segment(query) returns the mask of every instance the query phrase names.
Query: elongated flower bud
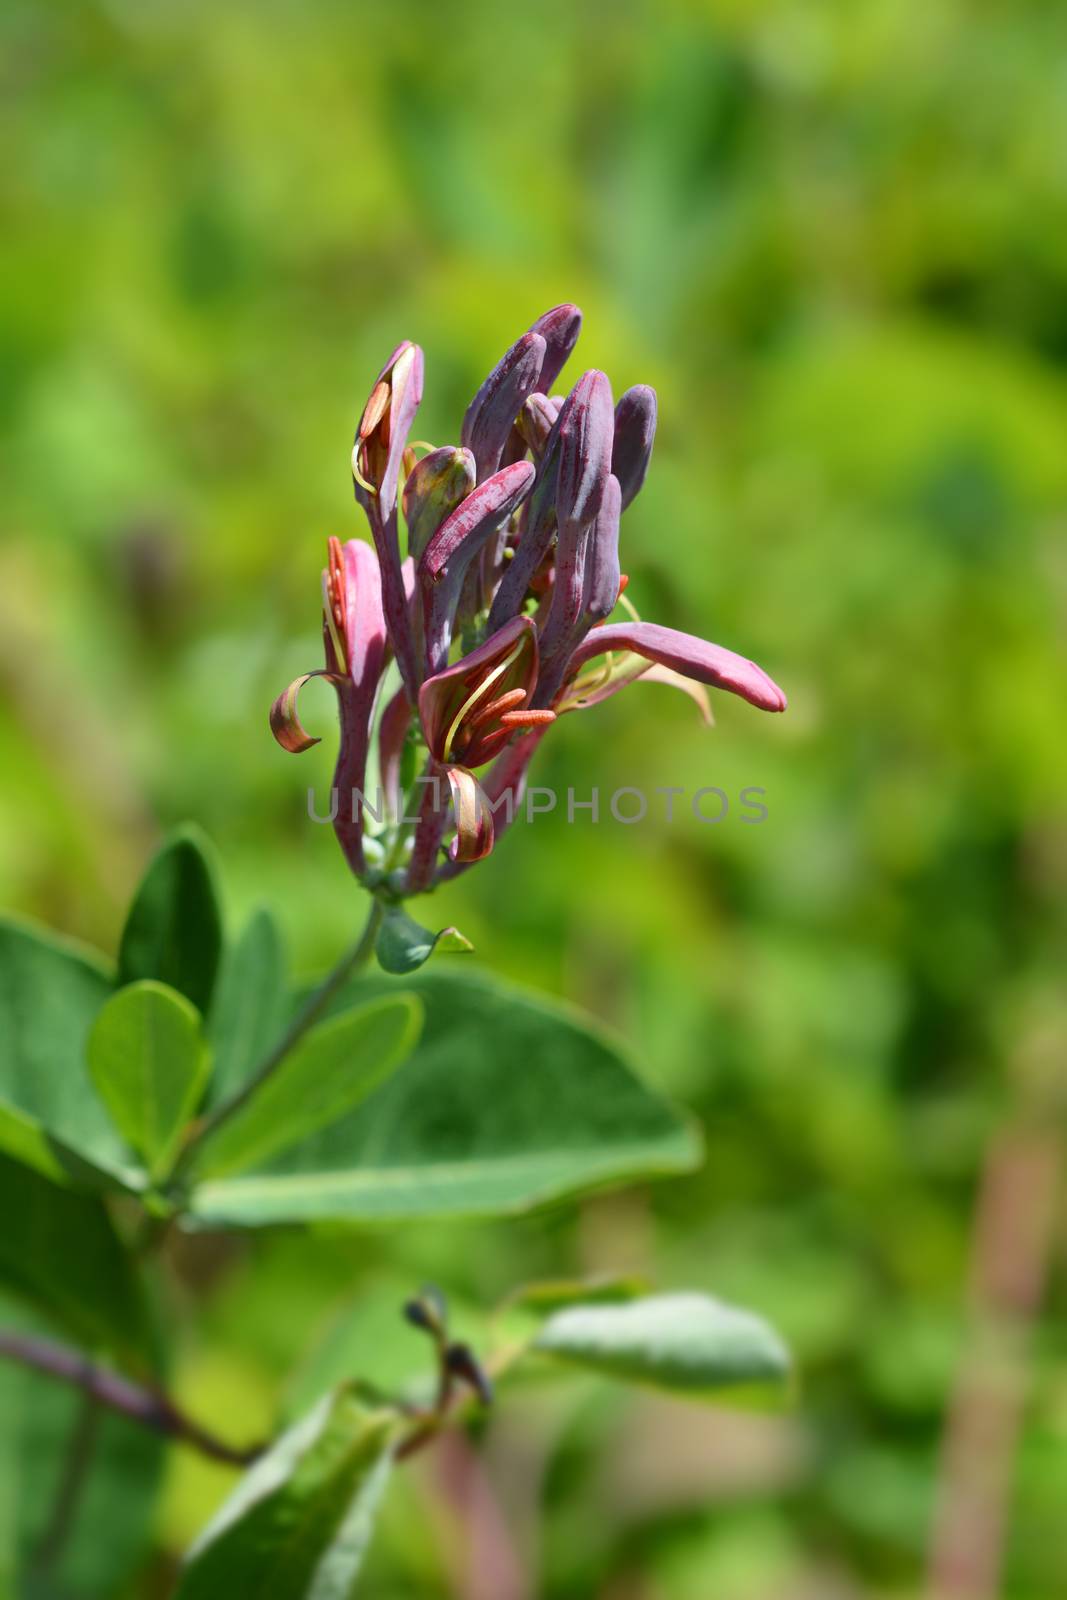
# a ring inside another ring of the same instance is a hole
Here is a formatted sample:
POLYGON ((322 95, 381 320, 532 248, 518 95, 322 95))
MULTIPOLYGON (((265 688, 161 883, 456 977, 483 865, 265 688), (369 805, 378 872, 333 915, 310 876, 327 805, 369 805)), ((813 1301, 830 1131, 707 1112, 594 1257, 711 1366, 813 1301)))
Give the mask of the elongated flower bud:
POLYGON ((419 565, 419 579, 422 590, 428 671, 439 672, 445 664, 451 639, 452 625, 465 574, 490 539, 500 529, 530 490, 536 472, 532 464, 523 460, 504 468, 476 488, 458 507, 433 535, 419 565))
POLYGON ((622 506, 620 485, 617 478, 612 474, 608 480, 600 512, 589 537, 586 564, 581 625, 584 630, 609 616, 617 603, 621 579, 619 553, 620 518, 622 506))
POLYGON ((611 470, 620 482, 623 511, 629 506, 642 487, 651 457, 657 422, 657 402, 655 390, 646 385, 637 385, 624 392, 616 406, 611 470))
POLYGON ((603 506, 609 477, 614 421, 610 383, 604 374, 595 370, 585 374, 575 387, 570 407, 560 413, 559 464, 556 490, 557 541, 554 586, 541 641, 545 687, 539 686, 536 698, 538 705, 547 705, 562 679, 567 653, 579 635, 586 584, 585 566, 590 532, 603 506))
POLYGON ((542 393, 537 392, 527 397, 515 425, 523 441, 538 460, 542 457, 548 440, 559 413, 562 401, 554 398, 549 398, 542 393))
POLYGON ((557 521, 562 538, 567 527, 589 526, 599 512, 611 467, 614 430, 614 417, 610 382, 604 373, 593 370, 584 374, 575 387, 572 404, 565 419, 561 418, 556 506, 557 521))
POLYGON ((447 446, 433 451, 416 464, 408 476, 403 490, 403 508, 408 530, 408 553, 417 563, 434 533, 474 488, 476 479, 475 462, 470 450, 447 446))
POLYGON ((565 303, 546 312, 533 323, 529 331, 539 335, 545 340, 546 348, 540 375, 540 385, 543 392, 548 393, 576 345, 582 323, 582 313, 576 305, 565 303))
POLYGON ((461 435, 462 443, 474 454, 479 482, 496 469, 516 418, 526 398, 538 388, 547 343, 538 333, 529 332, 521 337, 505 354, 480 387, 465 415, 461 435))

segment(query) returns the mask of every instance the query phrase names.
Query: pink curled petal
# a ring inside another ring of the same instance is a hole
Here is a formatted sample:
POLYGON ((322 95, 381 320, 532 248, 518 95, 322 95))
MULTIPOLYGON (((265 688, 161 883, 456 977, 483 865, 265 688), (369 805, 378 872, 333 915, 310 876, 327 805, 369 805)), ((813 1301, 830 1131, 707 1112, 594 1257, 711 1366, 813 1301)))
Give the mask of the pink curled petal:
POLYGON ((270 728, 277 742, 290 753, 302 753, 321 742, 320 738, 308 734, 301 724, 297 712, 297 701, 301 688, 312 678, 323 677, 336 686, 344 681, 335 674, 319 669, 303 674, 292 682, 283 693, 276 698, 270 709, 270 728))
POLYGON ((726 648, 679 631, 651 623, 604 624, 590 631, 573 652, 567 670, 572 674, 592 658, 607 651, 620 650, 631 651, 679 673, 686 678, 734 693, 758 708, 772 712, 785 711, 787 704, 786 695, 758 665, 726 648))
POLYGON ((457 831, 448 851, 449 859, 457 864, 466 865, 483 859, 491 853, 494 845, 493 813, 474 774, 464 767, 453 766, 446 769, 451 790, 457 831))

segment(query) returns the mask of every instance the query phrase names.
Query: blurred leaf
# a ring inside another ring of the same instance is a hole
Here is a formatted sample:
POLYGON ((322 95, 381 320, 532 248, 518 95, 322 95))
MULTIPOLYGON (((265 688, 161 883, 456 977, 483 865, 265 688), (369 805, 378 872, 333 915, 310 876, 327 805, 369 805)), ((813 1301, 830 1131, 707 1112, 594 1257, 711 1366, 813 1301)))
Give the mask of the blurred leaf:
POLYGON ((175 1600, 215 1600, 226 1592, 249 1597, 272 1594, 290 1600, 344 1600, 353 1593, 391 1463, 391 1444, 399 1423, 392 1413, 369 1411, 349 1388, 340 1388, 284 1434, 271 1450, 250 1468, 188 1555, 175 1600))
POLYGON ((137 891, 122 934, 119 956, 119 983, 124 985, 143 978, 156 978, 187 996, 205 1017, 209 1013, 222 947, 222 927, 216 887, 216 874, 209 844, 198 830, 187 825, 173 834, 154 857, 137 891))
POLYGON ((790 1374, 790 1357, 780 1337, 761 1317, 696 1292, 685 1292, 650 1296, 619 1304, 578 1305, 564 1308, 549 1318, 530 1348, 566 1362, 591 1369, 619 1379, 684 1393, 692 1397, 730 1398, 724 1391, 780 1386, 790 1374))
POLYGON ((85 1064, 86 1041, 92 1022, 112 991, 107 967, 73 945, 7 919, 0 921, 0 1148, 58 1182, 138 1184, 138 1176, 94 1089, 85 1064))
MULTIPOLYGON (((692 1126, 636 1076, 616 1045, 580 1014, 474 973, 421 975, 410 982, 427 1007, 421 1042, 403 1068, 355 1112, 264 1170, 229 1181, 205 1183, 193 1194, 192 1210, 209 1221, 258 1225, 276 1221, 335 1217, 361 1220, 519 1211, 563 1194, 633 1177, 688 1169, 699 1160, 700 1146, 692 1126)), ((368 979, 349 994, 390 992, 386 980, 368 979)))
POLYGON ((422 1018, 422 1005, 413 995, 402 993, 352 1009, 317 1026, 302 1039, 235 1114, 205 1139, 195 1158, 195 1170, 199 1175, 219 1177, 256 1164, 346 1116, 408 1058, 418 1039, 422 1018))
POLYGON ((86 1349, 106 1348, 128 1363, 142 1366, 151 1341, 145 1306, 132 1262, 117 1236, 103 1201, 96 1196, 76 1193, 60 1187, 5 1156, 0 1157, 0 1277, 6 1289, 38 1308, 86 1349))
MULTIPOLYGON (((98 1406, 87 1416, 87 1399, 76 1389, 14 1363, 0 1363, 0 1406, 5 1422, 0 1434, 0 1499, 10 1547, 9 1561, 28 1579, 30 1566, 37 1564, 52 1517, 73 1434, 80 1427, 89 1456, 88 1472, 59 1554, 48 1566, 47 1581, 38 1573, 18 1590, 2 1586, 7 1573, 0 1564, 0 1593, 61 1594, 71 1600, 90 1600, 117 1593, 149 1546, 167 1446, 162 1436, 98 1406)), ((21 1307, 0 1298, 0 1323, 27 1332, 44 1331, 21 1307)))
POLYGON ((141 980, 114 993, 94 1022, 88 1041, 88 1059, 91 1075, 121 1134, 145 1158, 152 1176, 157 1178, 168 1170, 179 1144, 183 1128, 198 1104, 210 1067, 210 1054, 203 1037, 198 1012, 181 994, 154 980, 141 980))
POLYGON ((213 1069, 208 1087, 208 1102, 215 1105, 228 1097, 244 1082, 279 1037, 287 1019, 286 965, 280 935, 271 913, 262 908, 253 913, 239 938, 224 951, 208 1030, 214 1053, 213 1069))
POLYGON ((469 940, 455 927, 448 927, 435 934, 420 926, 399 905, 388 908, 378 933, 375 953, 382 970, 395 975, 406 975, 418 969, 435 953, 466 953, 474 949, 469 940))

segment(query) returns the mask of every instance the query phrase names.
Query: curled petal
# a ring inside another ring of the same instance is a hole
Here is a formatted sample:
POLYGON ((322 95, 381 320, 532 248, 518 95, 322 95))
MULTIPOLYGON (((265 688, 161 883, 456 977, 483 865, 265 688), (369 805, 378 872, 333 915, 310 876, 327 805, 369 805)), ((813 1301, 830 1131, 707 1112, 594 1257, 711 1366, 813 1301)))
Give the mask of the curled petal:
POLYGON ((629 506, 643 485, 652 452, 657 422, 657 402, 655 390, 646 385, 637 385, 624 392, 615 408, 614 433, 611 470, 620 482, 623 511, 629 506))
POLYGON ((539 334, 530 332, 523 335, 506 353, 480 387, 465 415, 460 440, 474 454, 479 481, 496 469, 518 413, 528 395, 537 389, 547 342, 539 334))
POLYGON ((469 864, 485 858, 492 850, 494 843, 493 814, 486 797, 473 773, 462 766, 451 766, 446 770, 451 790, 457 831, 448 851, 450 860, 458 864, 469 864))
POLYGON ((453 760, 452 748, 458 736, 469 735, 469 726, 488 703, 520 687, 528 700, 538 676, 538 654, 535 624, 526 616, 513 619, 478 648, 423 683, 418 698, 420 717, 428 748, 435 759, 446 764, 453 760))
POLYGON ((589 660, 605 651, 624 650, 634 652, 689 679, 732 692, 760 709, 775 712, 785 711, 787 703, 785 694, 758 665, 723 647, 678 631, 650 623, 640 622, 603 625, 590 631, 573 652, 568 667, 569 673, 578 670, 589 660))
POLYGON ((337 674, 319 669, 302 675, 292 682, 283 693, 276 698, 270 709, 270 726, 275 739, 283 748, 292 753, 302 753, 321 742, 320 738, 309 735, 303 727, 297 713, 297 701, 300 690, 312 678, 321 677, 338 687, 343 681, 337 674))
MULTIPOLYGON (((506 747, 487 770, 481 784, 481 791, 493 815, 494 846, 518 814, 524 796, 528 767, 545 731, 544 725, 532 729, 528 734, 506 747)), ((448 880, 462 873, 467 865, 453 859, 439 867, 437 875, 439 880, 448 880)))

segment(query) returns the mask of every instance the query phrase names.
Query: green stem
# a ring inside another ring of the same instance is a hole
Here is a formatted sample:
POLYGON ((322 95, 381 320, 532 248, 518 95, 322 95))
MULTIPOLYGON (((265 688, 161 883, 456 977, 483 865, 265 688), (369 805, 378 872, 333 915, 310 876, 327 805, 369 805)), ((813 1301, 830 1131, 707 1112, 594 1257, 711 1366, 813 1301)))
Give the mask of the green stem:
POLYGON ((317 989, 311 994, 285 1033, 235 1095, 217 1107, 200 1125, 197 1131, 187 1144, 174 1168, 171 1181, 178 1179, 187 1171, 195 1152, 206 1138, 231 1119, 246 1105, 294 1047, 316 1022, 333 998, 355 972, 365 965, 373 951, 378 930, 384 913, 382 903, 374 897, 362 934, 353 948, 346 953, 317 989))

